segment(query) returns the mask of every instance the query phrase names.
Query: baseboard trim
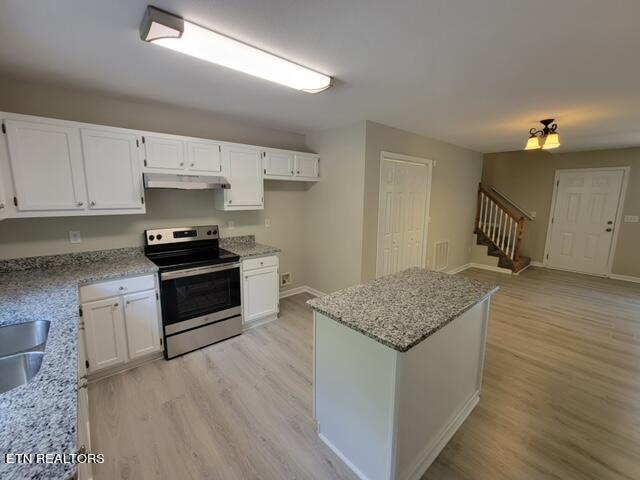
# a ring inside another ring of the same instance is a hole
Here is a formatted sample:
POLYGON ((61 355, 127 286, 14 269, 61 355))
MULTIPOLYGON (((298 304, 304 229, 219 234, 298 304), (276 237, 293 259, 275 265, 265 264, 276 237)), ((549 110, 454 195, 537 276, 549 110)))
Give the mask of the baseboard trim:
POLYGON ((276 320, 278 319, 278 314, 272 314, 274 315, 269 315, 263 318, 247 323, 243 325, 243 332, 244 332, 253 328, 261 326, 276 320))
POLYGON ((543 262, 535 261, 531 261, 530 264, 530 266, 534 267, 543 268, 544 266, 543 262))
POLYGON ((155 352, 147 356, 136 359, 127 363, 114 366, 92 373, 88 373, 88 382, 90 383, 123 373, 127 371, 157 360, 163 359, 164 355, 163 351, 155 352))
POLYGON ((512 275, 514 273, 510 270, 505 268, 478 263, 471 263, 469 268, 476 268, 495 272, 512 275))
POLYGON ((456 274, 461 272, 471 267, 472 265, 472 263, 468 263, 461 266, 448 270, 447 273, 452 274, 456 274))
POLYGON ((465 403, 458 413, 444 429, 440 433, 435 441, 424 449, 406 470, 408 474, 399 476, 404 480, 419 480, 424 474, 472 411, 479 402, 479 391, 476 391, 465 403))
POLYGON ((640 283, 640 277, 631 276, 625 275, 615 274, 611 273, 613 274, 609 274, 609 278, 614 279, 612 280, 617 280, 635 283, 640 283))
POLYGON ((318 433, 318 436, 322 442, 348 466, 353 472, 357 476, 362 480, 369 480, 367 476, 362 473, 340 450, 321 433, 318 433))
POLYGON ((286 291, 281 291, 279 297, 280 299, 295 295, 302 293, 308 293, 317 297, 325 296, 327 294, 309 286, 303 285, 305 286, 301 286, 285 290, 286 291))

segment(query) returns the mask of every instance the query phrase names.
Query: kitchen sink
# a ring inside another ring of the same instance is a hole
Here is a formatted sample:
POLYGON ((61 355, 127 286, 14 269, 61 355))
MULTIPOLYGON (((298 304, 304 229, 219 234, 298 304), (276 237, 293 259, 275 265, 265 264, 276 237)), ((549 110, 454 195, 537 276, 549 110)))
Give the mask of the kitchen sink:
POLYGON ((42 320, 38 320, 28 322, 4 326, 0 327, 0 357, 3 357, 19 353, 30 352, 44 352, 46 342, 49 330, 50 322, 42 320))
POLYGON ((42 362, 50 325, 49 321, 38 320, 0 327, 0 394, 1 394, 30 381, 39 372, 42 362))
POLYGON ((0 394, 1 394, 30 381, 38 372, 41 366, 44 354, 41 352, 29 352, 0 358, 0 394))

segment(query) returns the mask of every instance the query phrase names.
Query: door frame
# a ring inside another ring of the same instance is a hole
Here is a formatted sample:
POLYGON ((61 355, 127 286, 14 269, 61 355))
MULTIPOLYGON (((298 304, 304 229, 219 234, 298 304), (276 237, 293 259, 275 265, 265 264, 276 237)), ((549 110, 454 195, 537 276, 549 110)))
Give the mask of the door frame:
POLYGON ((630 166, 617 166, 615 167, 598 167, 586 168, 564 169, 556 169, 554 177, 552 199, 548 221, 543 260, 542 265, 547 268, 568 271, 597 276, 610 276, 612 272, 613 261, 615 254, 618 238, 619 229, 622 221, 624 205, 631 168, 630 166), (615 219, 613 227, 614 228, 612 240, 608 256, 606 270, 603 274, 595 274, 573 270, 561 269, 549 265, 548 258, 553 227, 552 218, 554 218, 558 191, 559 178, 560 174, 568 172, 593 172, 596 171, 623 171, 623 177, 618 200, 618 205, 615 219))
POLYGON ((428 247, 427 243, 429 226, 431 221, 430 212, 430 202, 433 174, 433 168, 435 165, 435 161, 429 159, 390 152, 385 151, 381 151, 379 165, 378 200, 378 209, 376 229, 376 278, 379 278, 381 269, 379 251, 381 241, 380 234, 381 214, 382 210, 381 205, 381 194, 383 178, 382 173, 383 164, 385 159, 407 163, 419 164, 427 166, 428 172, 427 187, 425 205, 425 224, 423 232, 423 242, 421 266, 425 269, 428 258, 428 247))

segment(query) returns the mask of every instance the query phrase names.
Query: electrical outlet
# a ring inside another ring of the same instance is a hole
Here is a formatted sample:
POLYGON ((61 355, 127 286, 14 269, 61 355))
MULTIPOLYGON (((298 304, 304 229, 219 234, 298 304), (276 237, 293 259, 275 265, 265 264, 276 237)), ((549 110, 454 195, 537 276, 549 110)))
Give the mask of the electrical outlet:
POLYGON ((270 228, 271 226, 271 219, 269 218, 265 218, 265 226, 266 228, 270 228))
POLYGON ((281 276, 281 286, 286 286, 291 284, 291 273, 287 273, 282 273, 281 276))
POLYGON ((80 231, 69 231, 69 242, 72 244, 78 244, 82 242, 81 233, 80 231))
POLYGON ((624 222, 627 223, 638 223, 640 219, 639 216, 627 215, 625 215, 624 218, 624 222))
POLYGON ((229 230, 233 230, 235 227, 235 222, 230 220, 230 221, 227 222, 227 227, 229 230))

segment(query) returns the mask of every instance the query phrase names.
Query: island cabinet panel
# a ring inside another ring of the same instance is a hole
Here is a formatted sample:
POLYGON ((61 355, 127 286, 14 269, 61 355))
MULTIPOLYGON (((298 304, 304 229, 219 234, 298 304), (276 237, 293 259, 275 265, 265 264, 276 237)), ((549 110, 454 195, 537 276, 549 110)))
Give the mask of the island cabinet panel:
POLYGON ((478 402, 483 368, 489 298, 483 300, 404 353, 393 349, 314 310, 314 413, 320 438, 363 480, 419 480, 478 402))

